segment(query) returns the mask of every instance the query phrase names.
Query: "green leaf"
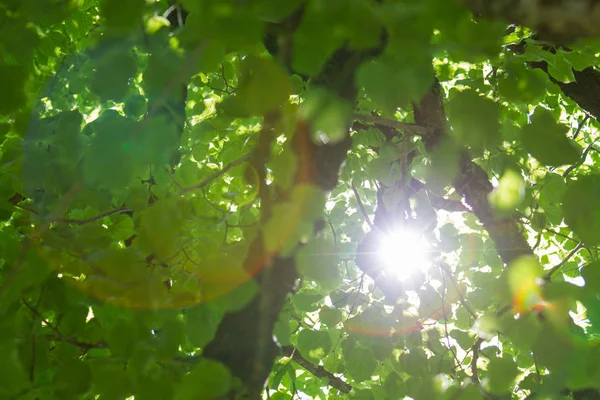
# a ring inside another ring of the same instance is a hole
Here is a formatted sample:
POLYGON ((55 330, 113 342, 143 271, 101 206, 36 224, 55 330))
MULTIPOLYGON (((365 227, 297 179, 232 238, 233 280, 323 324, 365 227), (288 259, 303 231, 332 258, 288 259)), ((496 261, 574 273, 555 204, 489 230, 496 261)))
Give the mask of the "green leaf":
MULTIPOLYGON (((169 99, 173 99, 182 100, 183 93, 180 86, 190 77, 191 73, 183 62, 181 55, 167 47, 156 49, 150 56, 143 75, 142 86, 144 93, 148 98, 151 105, 155 101, 162 106, 169 99)), ((160 37, 160 32, 154 35, 159 36, 158 41, 160 37)))
POLYGON ((342 321, 343 317, 343 313, 339 308, 331 307, 322 307, 319 313, 319 318, 320 322, 330 327, 334 327, 342 321))
POLYGON ((45 55, 49 57, 57 57, 62 55, 66 52, 68 45, 68 39, 62 32, 58 31, 51 31, 46 34, 41 38, 40 45, 40 51, 45 55))
POLYGON ((508 392, 512 392, 512 387, 514 383, 515 379, 519 372, 517 365, 512 359, 507 356, 506 357, 500 358, 495 357, 491 358, 487 368, 488 372, 487 377, 488 377, 487 388, 491 393, 498 394, 503 394, 508 392))
POLYGON ((451 183, 458 175, 459 171, 459 146, 451 139, 444 139, 430 152, 431 166, 426 171, 427 182, 432 184, 435 188, 440 189, 445 187, 451 183))
POLYGON ((373 101, 376 106, 387 113, 392 113, 399 107, 404 107, 412 101, 417 101, 430 89, 432 82, 431 63, 422 65, 416 60, 410 63, 403 63, 384 58, 371 62, 364 63, 357 71, 357 79, 359 84, 364 87, 368 95, 373 101))
POLYGON ((244 60, 241 68, 242 72, 239 86, 236 91, 236 96, 228 98, 225 106, 233 116, 263 116, 278 109, 283 105, 287 103, 292 92, 291 84, 285 71, 275 62, 271 59, 259 57, 249 57, 244 60))
POLYGON ((329 292, 339 287, 342 282, 342 275, 338 263, 338 256, 333 241, 321 238, 316 238, 303 247, 297 252, 296 259, 296 264, 299 272, 303 275, 305 279, 314 281, 322 288, 324 292, 329 292))
POLYGON ((554 173, 548 173, 539 183, 540 186, 539 203, 543 209, 548 220, 552 224, 561 224, 563 217, 563 213, 560 204, 562 201, 566 186, 565 180, 561 175, 554 173))
POLYGON ((129 83, 131 79, 137 72, 137 63, 130 49, 125 48, 121 51, 112 51, 102 57, 97 61, 91 85, 91 90, 99 96, 102 101, 112 100, 117 102, 122 101, 129 88, 129 83))
POLYGON ((385 137, 381 131, 377 129, 372 128, 368 129, 362 129, 355 133, 352 137, 353 147, 360 145, 367 147, 379 147, 385 143, 385 137))
POLYGON ((310 123, 313 134, 313 141, 333 144, 338 143, 346 138, 348 134, 348 125, 351 119, 352 113, 352 105, 348 102, 331 91, 321 87, 313 87, 308 92, 300 109, 300 114, 304 120, 310 123))
POLYGON ((353 390, 350 394, 349 398, 352 400, 375 400, 375 396, 374 395, 373 390, 367 389, 361 389, 357 390, 353 390))
POLYGON ((83 11, 80 11, 73 14, 70 19, 65 22, 65 25, 67 33, 72 39, 76 40, 81 38, 88 34, 93 25, 93 18, 91 14, 83 11))
POLYGON ((102 0, 100 7, 101 12, 105 19, 108 26, 125 31, 130 30, 137 26, 141 23, 141 18, 144 11, 144 0, 133 0, 123 4, 117 0, 102 0))
POLYGON ((292 301, 298 311, 305 312, 312 312, 318 310, 319 306, 318 302, 323 299, 324 295, 320 294, 309 293, 302 291, 292 296, 292 301))
POLYGON ((136 325, 125 319, 121 319, 109 329, 106 339, 112 354, 118 356, 130 357, 137 346, 138 336, 136 330, 136 325))
POLYGON ((283 151, 271 157, 271 166, 274 178, 274 182, 279 186, 280 186, 284 189, 289 189, 294 182, 298 167, 298 161, 296 155, 289 146, 284 146, 283 151))
POLYGON ((501 177, 498 185, 488 197, 492 206, 501 211, 513 211, 523 202, 525 194, 525 183, 522 176, 518 173, 508 168, 501 177))
POLYGON ((598 201, 600 194, 600 175, 590 175, 588 176, 578 176, 576 180, 569 182, 563 198, 562 209, 565 217, 565 221, 572 230, 589 246, 594 246, 600 244, 600 208, 598 205, 598 201))
POLYGON ((559 166, 576 163, 580 159, 581 150, 577 145, 566 137, 567 127, 557 122, 550 111, 546 110, 541 107, 537 107, 535 112, 531 117, 531 123, 522 128, 522 139, 524 148, 543 165, 552 166, 559 166))
POLYGON ((77 397, 78 395, 82 395, 90 389, 92 378, 92 372, 88 363, 73 359, 68 359, 63 361, 58 369, 55 377, 58 382, 64 382, 64 389, 60 393, 65 396, 69 396, 77 397))
POLYGON ((485 150, 490 150, 501 144, 500 128, 499 119, 500 115, 500 111, 496 102, 484 96, 482 96, 473 90, 466 90, 454 94, 451 98, 448 107, 448 117, 453 129, 451 132, 457 139, 461 143, 463 143, 470 147, 478 154, 485 150))
POLYGON ((177 390, 177 394, 175 398, 178 400, 208 400, 218 398, 226 395, 229 391, 233 382, 229 370, 222 364, 216 361, 206 359, 202 359, 194 368, 191 372, 184 376, 180 385, 177 390))
POLYGON ((384 389, 389 398, 403 398, 407 395, 404 381, 401 378, 397 372, 393 371, 388 374, 384 380, 384 389))
POLYGON ((284 256, 294 248, 301 237, 313 230, 313 221, 320 217, 323 212, 324 204, 324 198, 323 194, 317 187, 310 185, 298 185, 293 188, 290 196, 291 200, 284 202, 280 202, 274 206, 271 217, 263 227, 263 233, 265 237, 265 247, 268 252, 280 251, 280 255, 284 256), (286 219, 286 224, 281 224, 282 217, 286 219))
POLYGON ((0 349, 4 355, 0 363, 0 393, 7 398, 19 395, 17 394, 28 387, 28 378, 26 370, 19 356, 17 346, 11 341, 4 338, 0 345, 0 349))
POLYGON ((399 358, 396 367, 397 371, 404 372, 412 376, 419 377, 424 377, 428 373, 429 369, 428 360, 425 352, 421 349, 416 348, 412 348, 409 353, 402 353, 399 358))
POLYGON ((136 145, 133 149, 131 156, 136 164, 141 166, 154 165, 158 166, 169 165, 173 165, 173 158, 177 153, 181 140, 181 132, 177 123, 167 116, 163 115, 156 115, 158 116, 147 117, 138 124, 132 138, 136 145))
POLYGON ((538 232, 542 232, 546 226, 548 222, 545 213, 541 212, 535 212, 531 217, 531 224, 532 228, 536 230, 538 232))
POLYGON ((563 332, 558 332, 556 328, 549 324, 545 325, 531 347, 535 358, 539 366, 543 366, 553 370, 560 370, 565 367, 573 351, 573 345, 571 340, 565 336, 563 332))
POLYGON ((127 397, 131 394, 133 387, 130 377, 123 373, 122 363, 116 360, 112 360, 108 358, 97 358, 89 361, 92 370, 93 382, 92 391, 108 398, 123 398, 127 397))
POLYGON ((135 122, 114 112, 106 112, 99 118, 90 124, 96 133, 83 160, 83 172, 89 183, 110 188, 125 186, 135 178, 139 171, 139 166, 134 163, 132 159, 134 148, 132 135, 136 130, 135 122))
POLYGON ((484 399, 483 395, 480 390, 476 385, 472 384, 468 384, 460 391, 459 396, 455 399, 460 400, 482 400, 484 399))
POLYGON ((163 373, 155 373, 151 375, 150 374, 138 377, 136 388, 136 399, 141 400, 159 400, 167 398, 175 398, 175 384, 168 377, 167 371, 163 373))
POLYGON ((541 294, 541 290, 539 282, 543 275, 543 269, 538 260, 532 256, 522 256, 511 263, 506 270, 508 284, 511 291, 514 305, 517 313, 529 310, 542 302, 541 294))
POLYGON ((125 103, 124 110, 125 114, 135 119, 139 118, 144 115, 147 111, 147 103, 145 97, 139 94, 135 94, 129 97, 125 103))
POLYGON ((585 288, 593 292, 600 293, 600 262, 593 262, 582 267, 581 274, 585 281, 585 288))
POLYGON ((475 338, 467 332, 461 330, 455 329, 449 332, 449 333, 452 338, 458 343, 460 347, 466 350, 467 350, 472 347, 475 340, 475 338))
POLYGON ((566 83, 570 83, 575 82, 575 78, 572 66, 567 59, 558 54, 553 57, 548 57, 548 73, 555 79, 560 82, 566 83))
POLYGON ((0 87, 2 87, 3 94, 0 98, 0 115, 6 115, 17 110, 25 104, 27 98, 25 90, 25 86, 28 76, 28 74, 25 68, 21 66, 5 65, 0 65, 0 87))
POLYGON ((325 358, 331 349, 332 345, 332 339, 326 331, 318 331, 307 329, 303 329, 298 334, 296 340, 298 349, 304 358, 316 364, 321 360, 325 358))
POLYGON ((184 332, 190 343, 197 348, 202 348, 213 339, 219 323, 221 319, 221 313, 210 304, 199 304, 185 310, 185 322, 184 332))
POLYGON ((316 3, 309 3, 304 12, 300 23, 293 36, 291 57, 292 69, 297 73, 310 76, 314 76, 318 74, 332 52, 343 43, 343 39, 337 35, 332 31, 332 22, 338 20, 339 14, 335 11, 339 4, 331 4, 331 2, 318 4, 316 3), (313 40, 318 37, 320 40, 313 40))
POLYGON ((140 240, 143 246, 148 252, 155 253, 159 259, 166 259, 176 251, 177 236, 190 212, 185 201, 177 198, 167 199, 157 201, 152 207, 143 213, 139 230, 140 240))
POLYGON ((346 369, 349 375, 357 382, 361 382, 369 380, 373 374, 378 364, 372 353, 371 349, 361 345, 362 344, 357 344, 346 359, 346 369))
POLYGON ((280 316, 274 327, 274 331, 273 332, 276 338, 278 343, 282 346, 286 346, 291 345, 291 335, 292 333, 290 325, 290 314, 287 312, 283 312, 280 316))

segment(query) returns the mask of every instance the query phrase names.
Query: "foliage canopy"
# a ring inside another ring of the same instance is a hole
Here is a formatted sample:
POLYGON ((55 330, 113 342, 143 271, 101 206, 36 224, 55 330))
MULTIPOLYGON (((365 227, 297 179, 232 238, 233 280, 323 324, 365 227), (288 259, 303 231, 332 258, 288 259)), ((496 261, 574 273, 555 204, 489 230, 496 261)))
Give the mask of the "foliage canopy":
POLYGON ((596 144, 600 102, 598 5, 595 0, 534 2, 458 0, 124 0, 0 0, 0 399, 366 399, 462 399, 555 398, 600 399, 600 149, 596 144))

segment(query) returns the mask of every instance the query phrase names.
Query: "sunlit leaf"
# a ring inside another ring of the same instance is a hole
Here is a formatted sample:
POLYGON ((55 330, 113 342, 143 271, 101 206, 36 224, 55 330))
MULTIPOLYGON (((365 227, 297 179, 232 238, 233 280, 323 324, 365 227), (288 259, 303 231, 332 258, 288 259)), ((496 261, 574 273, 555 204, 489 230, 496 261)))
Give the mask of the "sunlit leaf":
POLYGON ((499 184, 489 196, 489 199, 493 206, 494 206, 500 210, 509 211, 513 210, 522 203, 525 193, 525 184, 521 175, 511 169, 505 171, 505 172, 499 180, 499 184))
POLYGON ((308 329, 303 329, 298 333, 296 341, 297 341, 297 347, 301 354, 308 360, 317 363, 327 355, 331 349, 332 343, 331 339, 328 333, 324 331, 316 331, 308 329))
POLYGON ((534 257, 530 257, 524 256, 512 262, 506 271, 508 284, 512 294, 514 307, 516 312, 521 312, 529 310, 543 303, 540 286, 543 271, 542 267, 534 257))

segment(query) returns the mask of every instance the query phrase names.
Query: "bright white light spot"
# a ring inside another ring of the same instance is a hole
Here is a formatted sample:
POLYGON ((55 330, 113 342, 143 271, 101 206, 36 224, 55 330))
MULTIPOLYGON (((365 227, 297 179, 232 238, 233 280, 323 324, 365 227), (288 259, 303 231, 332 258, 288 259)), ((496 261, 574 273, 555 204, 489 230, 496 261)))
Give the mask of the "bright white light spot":
POLYGON ((90 321, 90 320, 94 318, 94 315, 92 307, 89 307, 88 309, 88 313, 86 319, 86 323, 90 321))
POLYGON ((380 243, 379 251, 379 255, 386 269, 392 272, 401 280, 405 280, 418 271, 425 272, 429 267, 431 262, 428 256, 429 252, 428 246, 420 235, 409 231, 397 231, 385 236, 380 243))
POLYGON ((573 278, 566 276, 564 276, 565 281, 570 283, 579 287, 581 287, 585 286, 585 281, 583 277, 579 276, 573 278))
POLYGON ((335 206, 336 202, 331 200, 330 200, 326 202, 326 209, 327 211, 331 211, 335 206))

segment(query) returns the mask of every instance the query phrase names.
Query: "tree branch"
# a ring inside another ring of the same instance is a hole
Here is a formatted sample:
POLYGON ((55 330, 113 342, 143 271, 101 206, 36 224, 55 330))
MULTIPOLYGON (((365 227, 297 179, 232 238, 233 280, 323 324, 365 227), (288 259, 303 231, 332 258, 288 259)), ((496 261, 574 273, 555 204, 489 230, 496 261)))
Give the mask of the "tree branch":
POLYGON ((462 2, 476 14, 495 19, 503 20, 508 23, 526 26, 539 32, 540 36, 545 40, 564 42, 582 38, 596 37, 600 36, 600 0, 567 0, 545 1, 499 0, 462 0, 462 2))
POLYGON ((222 176, 234 168, 242 164, 250 159, 252 153, 248 153, 243 156, 233 161, 225 166, 220 170, 215 172, 198 183, 194 185, 184 188, 178 193, 181 195, 183 195, 195 190, 201 189, 222 176))
POLYGON ((564 259, 547 272, 544 278, 547 282, 551 279, 553 274, 555 273, 571 259, 583 246, 583 242, 581 242, 572 250, 571 250, 564 259))
POLYGON ((359 207, 366 221, 371 228, 373 225, 364 206, 357 189, 353 182, 351 185, 352 189, 359 207))
MULTIPOLYGON (((251 302, 240 310, 225 315, 218 328, 214 339, 203 350, 203 357, 216 359, 226 365, 234 375, 240 379, 250 398, 259 398, 279 350, 273 339, 273 329, 288 295, 294 292, 298 277, 293 253, 286 257, 282 257, 276 252, 269 252, 265 249, 262 234, 258 233, 255 240, 251 243, 243 267, 255 276, 254 280, 258 284, 259 292, 251 302)), ((311 141, 310 121, 299 120, 291 144, 297 156, 298 168, 293 187, 300 184, 309 184, 317 187, 324 192, 331 190, 338 184, 340 168, 352 144, 350 136, 339 142, 319 145, 311 141)), ((379 53, 383 47, 383 42, 378 48, 353 51, 344 47, 334 52, 326 63, 321 73, 312 80, 315 85, 321 85, 350 104, 355 104, 357 92, 354 82, 355 71, 366 60, 379 53)), ((223 170, 190 188, 184 189, 184 193, 197 189, 223 174, 223 170)), ((261 221, 265 221, 269 210, 265 208, 265 199, 261 199, 261 221)), ((285 201, 291 192, 285 191, 274 201, 285 201)), ((351 121, 347 121, 346 132, 349 128, 351 121)), ((240 164, 246 160, 237 160, 240 164)))
MULTIPOLYGON (((480 221, 494 242, 496 249, 502 260, 507 265, 520 256, 534 254, 520 230, 514 217, 498 217, 494 212, 488 200, 488 196, 493 188, 491 183, 485 171, 478 165, 474 163, 465 148, 459 151, 458 178, 453 182, 453 186, 480 221)), ((441 88, 437 82, 432 89, 423 97, 419 103, 414 105, 415 120, 418 124, 427 128, 429 132, 423 140, 428 151, 433 150, 446 134, 447 130, 447 122, 443 105, 441 88)))
POLYGON ((327 378, 330 386, 342 393, 350 393, 352 389, 351 385, 336 376, 321 366, 312 364, 311 362, 307 360, 292 346, 284 346, 282 348, 284 356, 289 357, 298 364, 318 378, 327 378))
POLYGON ((103 213, 89 218, 83 219, 77 219, 57 218, 52 221, 57 222, 70 224, 81 225, 89 223, 114 215, 120 214, 133 213, 133 210, 129 209, 125 207, 120 207, 120 208, 113 210, 108 211, 103 213))
POLYGON ((421 126, 417 124, 406 123, 377 116, 372 115, 360 114, 355 114, 354 116, 355 120, 363 122, 372 123, 378 125, 384 126, 390 128, 396 129, 409 135, 418 136, 424 136, 427 134, 427 130, 421 126))

